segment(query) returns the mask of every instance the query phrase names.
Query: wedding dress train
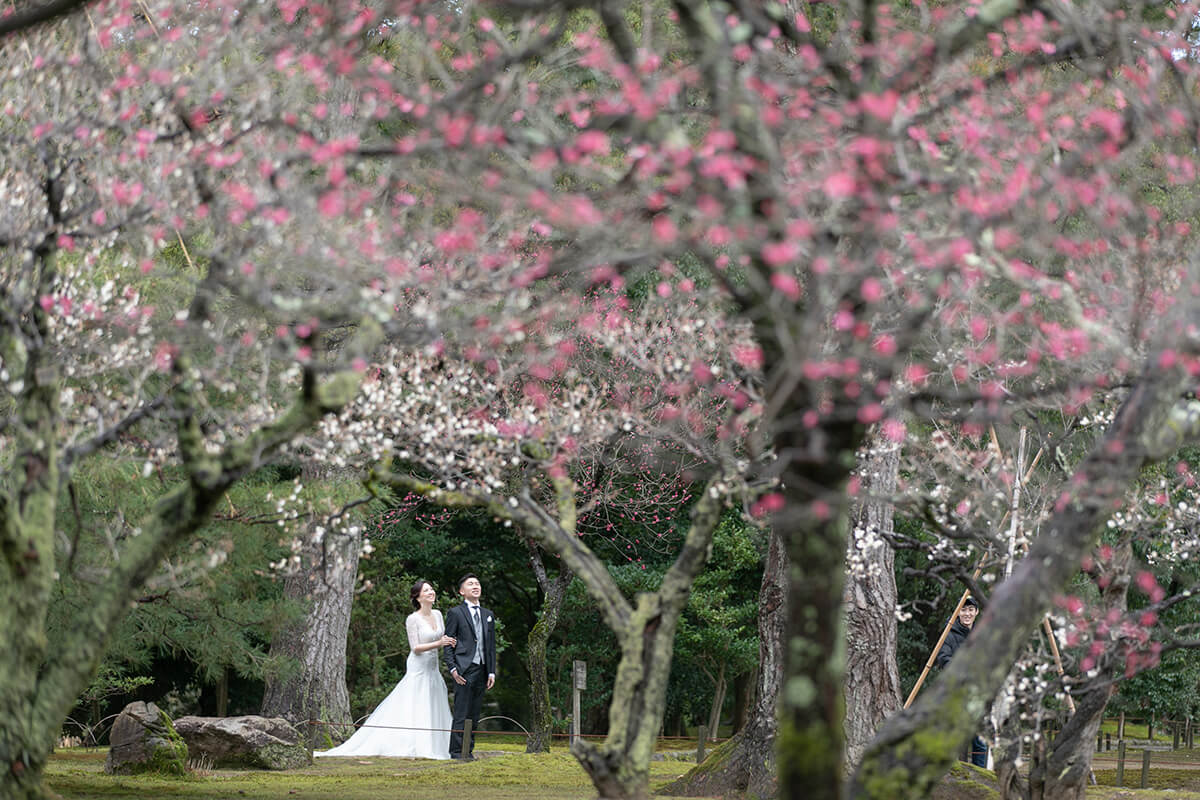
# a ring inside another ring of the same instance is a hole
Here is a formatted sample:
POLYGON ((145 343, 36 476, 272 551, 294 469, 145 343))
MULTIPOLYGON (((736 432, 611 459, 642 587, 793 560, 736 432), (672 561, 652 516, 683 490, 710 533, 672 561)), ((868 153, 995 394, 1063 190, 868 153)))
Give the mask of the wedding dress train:
POLYGON ((314 752, 315 757, 377 756, 440 759, 449 759, 449 742, 452 717, 447 698, 447 687, 440 670, 440 648, 433 648, 420 653, 415 652, 414 645, 429 644, 444 635, 444 623, 440 611, 434 610, 434 623, 432 627, 416 611, 407 618, 406 625, 410 648, 404 677, 354 734, 342 744, 328 751, 314 752))

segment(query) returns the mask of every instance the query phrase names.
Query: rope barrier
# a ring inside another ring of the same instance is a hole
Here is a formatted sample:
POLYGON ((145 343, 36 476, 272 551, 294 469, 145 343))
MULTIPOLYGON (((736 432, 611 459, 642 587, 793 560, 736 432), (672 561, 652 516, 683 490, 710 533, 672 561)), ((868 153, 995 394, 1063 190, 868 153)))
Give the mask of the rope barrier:
MULTIPOLYGON (((445 729, 407 726, 368 724, 355 722, 349 723, 340 723, 321 720, 310 720, 306 723, 311 727, 322 726, 336 728, 354 727, 355 729, 370 728, 376 729, 432 732, 465 733, 465 729, 445 729)), ((488 731, 477 729, 471 730, 474 736, 486 735, 497 736, 523 736, 527 738, 534 736, 517 721, 510 717, 496 716, 482 718, 480 722, 496 719, 508 720, 522 729, 521 731, 488 731)), ((694 741, 696 736, 658 736, 657 741, 694 741)), ((606 734, 579 734, 579 738, 590 739, 606 739, 606 734)), ((124 747, 141 746, 140 741, 124 744, 109 745, 110 749, 117 749, 124 747)), ((551 738, 571 738, 571 733, 550 733, 551 738)), ((729 740, 725 738, 713 738, 707 741, 719 743, 729 740)), ((100 744, 93 737, 94 747, 100 744)))
MULTIPOLYGON (((465 729, 446 729, 406 726, 351 723, 340 723, 321 720, 310 720, 306 723, 310 726, 318 726, 343 728, 352 726, 357 729, 368 728, 391 730, 403 730, 410 731, 462 733, 465 729)), ((488 731, 477 729, 472 730, 473 735, 514 736, 524 736, 528 738, 533 735, 527 731, 516 721, 506 717, 487 717, 480 720, 482 722, 492 719, 507 719, 521 727, 523 731, 488 731)), ((658 736, 657 740, 674 741, 694 741, 696 736, 658 736)), ((605 739, 607 734, 579 734, 579 738, 600 739, 605 739)), ((551 738, 570 738, 573 734, 567 733, 550 733, 551 738)), ((727 741, 727 738, 713 738, 709 740, 717 743, 727 741)))

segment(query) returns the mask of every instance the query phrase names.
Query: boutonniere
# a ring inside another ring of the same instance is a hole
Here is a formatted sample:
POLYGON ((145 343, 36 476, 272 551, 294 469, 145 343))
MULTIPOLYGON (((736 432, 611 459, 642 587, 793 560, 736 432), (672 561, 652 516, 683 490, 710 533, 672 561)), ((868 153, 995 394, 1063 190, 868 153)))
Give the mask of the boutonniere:
POLYGON ((490 623, 492 622, 492 617, 489 615, 487 618, 487 622, 490 623))

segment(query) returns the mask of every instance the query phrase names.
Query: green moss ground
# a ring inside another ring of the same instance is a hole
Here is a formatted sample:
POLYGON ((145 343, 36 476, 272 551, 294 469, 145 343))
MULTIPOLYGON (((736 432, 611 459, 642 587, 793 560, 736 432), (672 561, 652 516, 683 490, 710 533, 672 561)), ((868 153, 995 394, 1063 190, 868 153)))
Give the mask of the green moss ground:
POLYGON ((944 777, 934 789, 930 800, 1000 800, 1000 794, 998 790, 994 773, 967 763, 956 762, 948 775, 944 777))
MULTIPOLYGON (((561 746, 548 755, 526 755, 518 745, 490 745, 479 748, 487 755, 469 763, 419 761, 400 759, 319 759, 310 767, 283 772, 216 770, 183 778, 156 776, 110 776, 103 773, 104 749, 57 751, 48 764, 47 783, 64 800, 218 800, 253 798, 264 800, 301 800, 305 798, 331 798, 335 800, 428 800, 432 797, 460 797, 475 800, 577 800, 595 796, 589 781, 572 756, 561 746)), ((651 786, 655 789, 680 776, 690 765, 687 761, 667 760, 651 764, 651 786)))
MULTIPOLYGON (((313 766, 286 772, 215 770, 180 778, 159 775, 111 776, 102 771, 106 750, 72 749, 54 753, 47 768, 48 786, 65 800, 242 800, 302 800, 306 798, 328 798, 332 800, 424 800, 443 796, 487 800, 585 800, 595 795, 583 771, 562 745, 548 755, 526 755, 518 743, 481 746, 484 756, 469 764, 395 759, 318 759, 313 766)), ((1088 800, 1200 800, 1200 769, 1158 767, 1158 752, 1150 773, 1150 790, 1135 789, 1140 780, 1140 752, 1135 765, 1131 757, 1126 768, 1126 788, 1115 787, 1115 769, 1096 769, 1099 786, 1088 788, 1088 800)), ((942 788, 956 800, 993 800, 996 796, 993 774, 960 763, 942 788)), ((685 761, 670 759, 651 764, 651 784, 654 790, 681 776, 691 764, 685 761)))

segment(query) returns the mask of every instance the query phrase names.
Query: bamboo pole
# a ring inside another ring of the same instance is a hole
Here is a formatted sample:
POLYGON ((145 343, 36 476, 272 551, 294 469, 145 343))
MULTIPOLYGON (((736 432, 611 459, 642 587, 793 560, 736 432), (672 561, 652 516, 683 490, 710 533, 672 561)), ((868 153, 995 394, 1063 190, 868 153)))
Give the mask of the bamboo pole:
MULTIPOLYGON (((1024 482, 1022 472, 1026 455, 1026 429, 1023 425, 1020 430, 1017 457, 1014 473, 1015 480, 1013 486, 1010 507, 1009 541, 1007 558, 1005 566, 1005 579, 1010 577, 1014 560, 1016 556, 1016 542, 1020 527, 1020 507, 1022 486, 1024 482)), ((994 427, 992 432, 993 440, 995 437, 994 427)))
MULTIPOLYGON (((1053 658, 1059 676, 1063 677, 1065 673, 1060 653, 1049 617, 1048 615, 1043 618, 1043 626, 1046 633, 1053 658)), ((1069 711, 1073 714, 1077 711, 1072 696, 1067 692, 1066 698, 1069 711)))

